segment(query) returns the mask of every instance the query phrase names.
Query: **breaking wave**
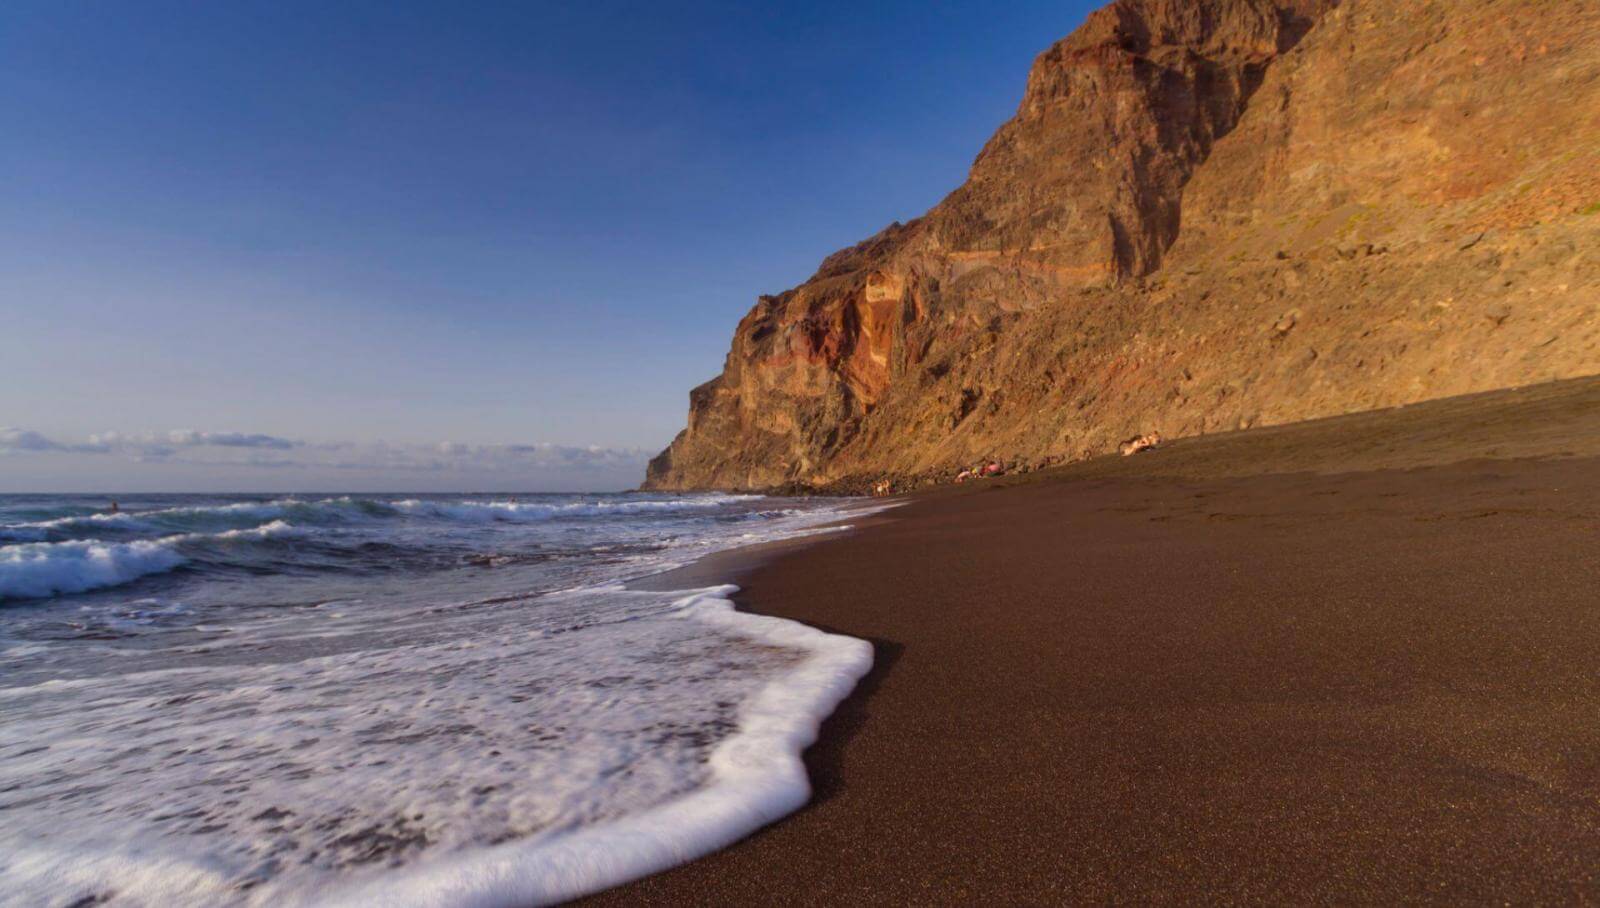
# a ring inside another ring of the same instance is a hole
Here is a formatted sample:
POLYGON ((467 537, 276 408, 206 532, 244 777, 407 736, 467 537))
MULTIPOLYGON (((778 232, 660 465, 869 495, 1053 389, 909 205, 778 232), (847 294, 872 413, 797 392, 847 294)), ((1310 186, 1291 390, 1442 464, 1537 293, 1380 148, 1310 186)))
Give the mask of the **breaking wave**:
POLYGON ((37 598, 119 585, 146 575, 172 570, 187 561, 168 540, 138 540, 126 543, 78 541, 21 544, 0 549, 0 598, 37 598))
POLYGON ((221 543, 302 537, 305 531, 278 519, 264 525, 212 534, 181 534, 158 539, 111 542, 84 540, 19 544, 0 547, 0 600, 11 598, 37 598, 74 593, 121 585, 148 575, 167 572, 191 562, 184 549, 221 543))

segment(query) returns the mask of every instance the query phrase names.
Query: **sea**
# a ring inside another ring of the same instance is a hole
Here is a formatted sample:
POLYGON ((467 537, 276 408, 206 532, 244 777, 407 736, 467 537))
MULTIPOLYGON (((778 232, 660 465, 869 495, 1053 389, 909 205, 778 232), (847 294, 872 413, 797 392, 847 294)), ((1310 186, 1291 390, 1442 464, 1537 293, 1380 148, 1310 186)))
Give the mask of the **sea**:
POLYGON ((0 905, 377 905, 528 906, 568 899, 695 858, 794 811, 810 794, 800 754, 826 716, 872 665, 869 644, 788 621, 733 610, 730 585, 662 592, 633 583, 734 547, 836 531, 865 511, 862 502, 715 494, 196 496, 99 496, 0 496, 0 905))

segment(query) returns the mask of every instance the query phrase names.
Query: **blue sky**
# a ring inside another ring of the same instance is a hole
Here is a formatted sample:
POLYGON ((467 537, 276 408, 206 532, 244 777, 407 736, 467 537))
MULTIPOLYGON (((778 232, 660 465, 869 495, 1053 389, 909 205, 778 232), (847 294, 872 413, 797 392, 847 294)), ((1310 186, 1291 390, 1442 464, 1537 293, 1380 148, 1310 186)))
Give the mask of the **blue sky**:
POLYGON ((960 182, 984 139, 1015 109, 1032 56, 1079 24, 1091 3, 807 4, 492 3, 122 3, 10 0, 0 12, 0 323, 0 458, 0 491, 617 488, 637 483, 645 454, 663 446, 684 423, 687 390, 718 372, 734 324, 758 296, 802 282, 825 254, 925 210, 960 182), (204 440, 272 438, 288 448, 204 440))

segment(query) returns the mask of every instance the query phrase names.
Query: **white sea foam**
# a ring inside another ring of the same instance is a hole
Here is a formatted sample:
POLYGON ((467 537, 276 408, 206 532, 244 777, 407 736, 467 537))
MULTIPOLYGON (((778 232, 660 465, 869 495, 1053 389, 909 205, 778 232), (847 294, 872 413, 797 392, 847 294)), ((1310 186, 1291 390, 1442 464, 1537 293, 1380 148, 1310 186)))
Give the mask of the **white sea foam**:
POLYGON ((801 662, 760 689, 740 710, 738 731, 721 742, 709 755, 710 777, 700 788, 647 810, 610 822, 539 840, 510 844, 432 862, 330 895, 329 905, 447 905, 486 908, 552 904, 588 894, 687 862, 728 845, 800 808, 812 791, 801 754, 815 740, 821 723, 873 666, 871 644, 779 618, 737 612, 728 597, 738 588, 730 585, 700 591, 683 600, 683 617, 778 647, 808 653, 801 662))
MULTIPOLYGON (((543 609, 507 611, 472 636, 357 650, 281 664, 132 672, 86 684, 58 680, 6 691, 12 744, 0 745, 0 790, 25 793, 0 833, 0 892, 23 903, 111 894, 125 904, 381 904, 522 905, 570 897, 678 863, 726 844, 800 806, 810 791, 799 756, 820 722, 871 665, 870 645, 778 619, 734 613, 725 586, 678 597, 611 587, 549 597, 543 609)), ((391 631, 408 640, 416 627, 391 631)))

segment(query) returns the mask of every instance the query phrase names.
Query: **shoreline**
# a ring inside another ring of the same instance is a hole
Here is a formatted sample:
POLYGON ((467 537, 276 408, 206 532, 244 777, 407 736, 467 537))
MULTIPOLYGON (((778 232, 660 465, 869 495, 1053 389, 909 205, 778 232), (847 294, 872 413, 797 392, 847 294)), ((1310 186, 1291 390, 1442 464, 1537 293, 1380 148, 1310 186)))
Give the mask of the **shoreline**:
POLYGON ((678 618, 723 629, 761 645, 808 653, 800 662, 766 682, 740 710, 739 729, 708 754, 709 777, 703 785, 640 812, 588 826, 540 843, 505 843, 446 863, 423 864, 377 879, 336 887, 324 897, 329 904, 425 905, 467 897, 471 904, 548 905, 583 899, 693 861, 731 845, 792 814, 811 799, 813 791, 803 754, 817 741, 820 728, 874 667, 874 648, 870 642, 816 628, 809 624, 738 608, 731 598, 740 588, 728 581, 810 542, 832 538, 872 520, 893 504, 867 501, 846 510, 865 512, 860 516, 840 515, 790 536, 710 552, 677 567, 621 582, 626 592, 673 596, 678 618))
MULTIPOLYGON (((113 790, 94 769, 149 751, 134 732, 115 740, 94 736, 114 715, 121 729, 178 728, 202 767, 221 754, 261 784, 250 799, 194 796, 183 805, 197 836, 246 828, 282 853, 369 849, 375 855, 279 876, 274 869, 241 886, 245 866, 224 836, 169 850, 162 836, 136 850, 36 835, 0 863, 16 898, 236 901, 248 888, 282 901, 311 898, 331 904, 551 904, 666 868, 730 843, 804 804, 811 792, 800 757, 824 718, 871 666, 870 645, 782 619, 734 611, 726 583, 626 584, 629 570, 679 577, 743 542, 748 552, 838 533, 817 529, 857 521, 868 515, 852 502, 794 510, 759 501, 712 511, 710 519, 670 517, 664 532, 630 518, 623 532, 570 523, 538 537, 520 533, 548 522, 487 520, 481 512, 507 503, 448 501, 429 506, 430 532, 454 543, 453 528, 508 524, 513 542, 540 544, 575 532, 590 540, 589 553, 614 552, 633 534, 666 540, 641 557, 600 555, 565 577, 578 583, 551 590, 517 589, 528 573, 472 587, 473 579, 494 577, 464 560, 432 586, 414 576, 367 586, 376 600, 410 586, 394 603, 399 620, 376 631, 359 616, 330 635, 361 640, 353 648, 273 648, 244 626, 223 629, 241 644, 142 650, 143 661, 99 668, 104 657, 73 660, 48 647, 32 647, 40 662, 1 693, 18 706, 17 728, 40 742, 20 755, 55 753, 78 771, 55 772, 48 757, 14 761, 5 781, 28 796, 13 806, 70 801, 86 791, 113 790), (207 711, 212 686, 243 693, 241 712, 316 730, 296 740, 297 755, 326 740, 308 763, 339 764, 342 792, 279 785, 271 770, 300 767, 268 749, 264 767, 237 755, 228 718, 207 711), (285 678, 310 671, 319 685, 374 688, 384 704, 387 679, 405 675, 415 654, 430 705, 377 724, 360 697, 321 707, 348 710, 343 722, 313 724, 285 678), (519 833, 492 838, 471 828, 456 842, 418 830, 435 805, 428 794, 449 785, 464 786, 437 798, 519 833), (518 810, 516 784, 571 795, 542 814, 518 810), (597 648, 574 633, 596 626, 620 630, 597 648), (364 767, 392 767, 394 782, 374 791, 364 767), (526 701, 552 703, 551 687, 576 693, 545 711, 526 701), (532 747, 518 752, 495 736, 502 729, 532 747), (430 637, 421 646, 405 637, 406 620, 430 637), (415 812, 392 818, 386 811, 398 796, 415 812), (127 694, 121 701, 93 695, 108 683, 127 694), (414 861, 410 854, 441 840, 452 844, 414 861), (408 736, 389 741, 380 731, 404 725, 408 736), (584 783, 626 773, 612 788, 584 783), (67 690, 83 691, 83 701, 53 699, 67 690), (277 822, 323 811, 314 823, 277 822), (541 615, 515 614, 535 599, 541 615), (507 625, 527 633, 477 633, 507 625), (341 758, 351 752, 366 754, 359 766, 341 758), (88 714, 80 729, 65 715, 88 714)), ((394 539, 375 514, 409 523, 420 508, 344 498, 135 508, 116 522, 182 541, 201 532, 159 523, 178 519, 207 525, 212 537, 262 542, 292 514, 308 528, 351 525, 331 513, 358 512, 372 539, 394 539)), ((97 803, 96 824, 143 833, 147 814, 135 795, 97 803)), ((182 789, 201 788, 176 764, 153 755, 133 769, 182 789)), ((49 814, 19 814, 19 835, 49 828, 49 814)), ((706 513, 700 503, 667 501, 669 515, 706 513)), ((347 616, 343 608, 309 617, 320 629, 347 616)), ((59 517, 74 528, 98 517, 59 517)))
POLYGON ((713 551, 680 566, 634 578, 625 582, 626 589, 651 592, 692 592, 706 588, 729 584, 738 585, 739 579, 783 556, 823 541, 851 534, 889 519, 886 515, 910 499, 863 500, 857 509, 867 513, 859 517, 841 517, 818 524, 796 535, 713 551))
POLYGON ((763 891, 768 902, 1187 900, 1566 900, 1600 895, 1588 858, 1600 845, 1600 685, 1590 667, 1600 633, 1593 537, 1600 514, 1600 381, 1582 380, 1169 444, 1154 452, 912 496, 875 525, 761 555, 743 569, 737 607, 872 641, 876 664, 827 720, 805 759, 815 793, 809 805, 724 850, 590 898, 588 904, 731 903, 763 891))
POLYGON ((676 866, 737 841, 793 812, 807 801, 811 792, 801 754, 815 739, 820 724, 872 666, 870 645, 781 618, 736 612, 727 597, 734 587, 723 586, 685 592, 679 617, 732 632, 765 645, 808 652, 806 659, 761 687, 742 708, 739 732, 723 740, 708 756, 709 777, 704 785, 643 811, 593 825, 539 843, 508 843, 446 862, 426 863, 374 880, 351 884, 322 894, 318 900, 337 905, 424 905, 464 901, 469 904, 556 904, 676 866))

